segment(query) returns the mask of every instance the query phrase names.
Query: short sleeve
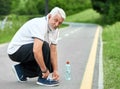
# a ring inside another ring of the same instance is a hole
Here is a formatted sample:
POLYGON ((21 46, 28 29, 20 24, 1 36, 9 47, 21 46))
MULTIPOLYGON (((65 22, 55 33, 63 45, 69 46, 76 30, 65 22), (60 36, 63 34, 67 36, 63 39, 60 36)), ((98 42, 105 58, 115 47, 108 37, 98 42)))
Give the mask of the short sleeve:
POLYGON ((38 22, 32 23, 30 27, 30 31, 32 38, 36 38, 40 39, 44 41, 44 37, 47 29, 46 26, 46 24, 45 23, 41 21, 41 24, 38 20, 38 22))

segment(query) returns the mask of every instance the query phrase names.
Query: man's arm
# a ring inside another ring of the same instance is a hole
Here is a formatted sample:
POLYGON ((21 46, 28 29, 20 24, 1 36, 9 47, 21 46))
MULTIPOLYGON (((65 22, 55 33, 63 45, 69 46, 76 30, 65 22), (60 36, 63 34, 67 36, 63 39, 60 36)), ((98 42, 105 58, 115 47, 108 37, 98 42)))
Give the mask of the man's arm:
POLYGON ((50 51, 51 55, 51 61, 53 69, 53 77, 55 80, 59 80, 58 67, 57 53, 57 45, 52 44, 50 45, 50 49, 51 53, 50 51))
POLYGON ((51 55, 51 62, 53 67, 53 71, 58 71, 58 67, 57 58, 57 49, 56 45, 52 45, 54 44, 50 45, 50 49, 51 53, 50 51, 51 55))
POLYGON ((48 77, 49 73, 49 70, 48 72, 46 65, 45 67, 45 63, 43 57, 42 49, 43 41, 37 38, 34 39, 33 51, 35 59, 40 67, 40 68, 42 72, 47 70, 47 72, 43 74, 42 78, 43 77, 44 78, 48 77))

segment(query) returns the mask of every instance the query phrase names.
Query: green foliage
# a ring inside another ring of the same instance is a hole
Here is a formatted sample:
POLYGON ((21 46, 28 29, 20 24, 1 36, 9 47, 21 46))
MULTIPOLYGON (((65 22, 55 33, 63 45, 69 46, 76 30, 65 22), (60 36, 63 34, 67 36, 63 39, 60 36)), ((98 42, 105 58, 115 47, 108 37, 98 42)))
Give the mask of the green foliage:
MULTIPOLYGON (((34 0, 36 1, 32 0, 12 0, 12 8, 11 12, 17 14, 23 14, 21 15, 26 14, 40 14, 44 15, 45 13, 45 0, 34 0)), ((84 0, 86 1, 82 0, 47 0, 49 1, 48 4, 49 6, 48 7, 49 11, 56 6, 63 8, 67 14, 68 15, 70 15, 76 13, 80 11, 84 11, 83 10, 88 8, 91 7, 91 1, 89 0, 84 0)))
POLYGON ((38 0, 37 7, 39 14, 45 15, 45 0, 38 0))
POLYGON ((18 12, 20 5, 19 7, 20 1, 21 0, 18 0, 16 3, 16 0, 12 0, 11 9, 11 13, 17 13, 17 10, 18 12))
POLYGON ((0 0, 0 15, 6 15, 10 13, 10 8, 11 8, 10 4, 11 6, 11 0, 0 0))
POLYGON ((111 2, 109 2, 109 7, 107 8, 109 8, 107 12, 108 13, 103 14, 104 18, 105 19, 107 23, 113 23, 117 21, 120 21, 120 11, 119 13, 120 7, 120 1, 119 1, 115 3, 111 2))
POLYGON ((74 14, 89 8, 91 7, 91 1, 89 0, 50 0, 49 3, 50 11, 53 7, 57 6, 60 7, 64 9, 67 15, 69 15, 74 14))
POLYGON ((103 18, 106 23, 111 24, 117 21, 120 21, 120 11, 119 13, 120 7, 120 0, 115 0, 117 1, 111 0, 92 0, 92 5, 94 10, 95 10, 104 16, 103 17, 103 18))
MULTIPOLYGON (((0 14, 4 14, 5 15, 10 13, 11 12, 12 14, 25 15, 31 15, 40 14, 45 15, 45 1, 47 0, 34 0, 36 1, 32 0, 0 0, 0 14)), ((67 15, 70 15, 84 10, 91 7, 91 1, 89 0, 48 0, 48 9, 49 11, 56 6, 60 7, 64 9, 67 15)))
POLYGON ((92 5, 93 9, 100 13, 104 13, 105 12, 105 8, 102 7, 105 7, 106 3, 107 0, 90 0, 92 1, 92 5))
POLYGON ((35 1, 31 0, 18 0, 20 1, 13 0, 12 3, 12 9, 11 13, 13 13, 23 15, 31 15, 38 14, 39 13, 37 7, 37 3, 35 1), (16 7, 16 8, 15 9, 15 7, 16 7))

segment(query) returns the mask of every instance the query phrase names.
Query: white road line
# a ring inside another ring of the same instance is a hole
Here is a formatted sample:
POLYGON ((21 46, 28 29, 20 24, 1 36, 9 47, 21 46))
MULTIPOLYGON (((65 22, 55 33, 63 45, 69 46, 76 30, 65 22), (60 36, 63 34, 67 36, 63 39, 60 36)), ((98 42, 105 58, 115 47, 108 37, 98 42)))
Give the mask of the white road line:
POLYGON ((75 31, 71 31, 70 34, 73 34, 74 32, 75 31))
POLYGON ((76 28, 78 29, 75 29, 71 31, 70 32, 65 34, 64 36, 66 37, 78 31, 79 29, 80 31, 80 28, 76 28))
POLYGON ((67 33, 63 36, 69 36, 69 34, 67 33))

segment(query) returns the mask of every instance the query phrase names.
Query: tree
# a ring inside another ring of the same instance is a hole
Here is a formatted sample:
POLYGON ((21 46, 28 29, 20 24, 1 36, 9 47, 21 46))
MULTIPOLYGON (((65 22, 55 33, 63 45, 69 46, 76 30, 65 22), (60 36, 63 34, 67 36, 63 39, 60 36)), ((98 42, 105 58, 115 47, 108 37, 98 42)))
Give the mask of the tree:
POLYGON ((35 0, 12 0, 12 13, 23 15, 27 15, 31 14, 29 15, 38 14, 39 12, 37 6, 37 4, 38 0, 34 1, 35 0))
POLYGON ((92 0, 92 3, 93 9, 100 13, 103 17, 104 21, 106 21, 108 23, 113 23, 117 21, 120 21, 120 11, 119 13, 120 9, 120 0, 115 0, 117 1, 111 0, 92 0))
POLYGON ((49 3, 49 9, 50 11, 53 7, 57 6, 60 7, 64 9, 67 15, 71 15, 79 12, 91 7, 91 1, 89 0, 50 0, 49 3))
POLYGON ((11 7, 11 0, 0 0, 0 15, 6 15, 10 13, 11 7))
POLYGON ((90 0, 92 1, 92 5, 93 9, 100 13, 104 13, 105 9, 106 8, 104 8, 107 0, 90 0))
POLYGON ((91 7, 91 3, 90 0, 11 0, 12 2, 12 11, 10 12, 17 14, 39 14, 44 15, 50 11, 50 10, 56 6, 60 7, 64 9, 67 15, 69 15, 80 12, 81 11, 91 7), (44 7, 46 6, 45 5, 50 7, 47 9, 44 7), (66 4, 67 2, 67 6, 66 4))
POLYGON ((49 14, 48 13, 48 4, 49 0, 45 0, 45 15, 49 14))

